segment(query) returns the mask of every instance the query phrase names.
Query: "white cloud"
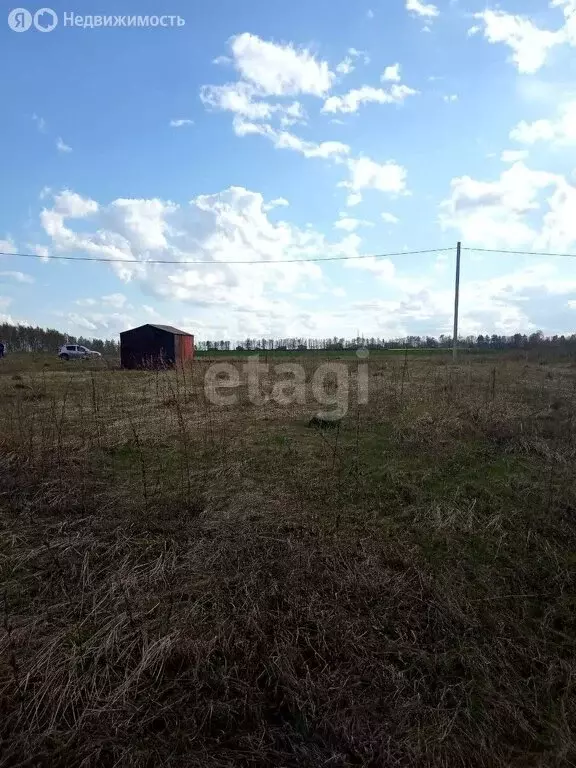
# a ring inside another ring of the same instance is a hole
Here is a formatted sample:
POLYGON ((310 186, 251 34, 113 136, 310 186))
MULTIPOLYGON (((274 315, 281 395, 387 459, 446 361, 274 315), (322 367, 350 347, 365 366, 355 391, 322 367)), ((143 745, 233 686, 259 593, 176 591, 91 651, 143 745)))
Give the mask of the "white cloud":
MULTIPOLYGON (((325 61, 321 61, 307 49, 295 47, 292 43, 278 43, 265 41, 255 35, 244 33, 229 40, 233 64, 240 75, 239 81, 220 85, 206 85, 201 88, 200 97, 206 107, 234 113, 233 128, 237 136, 260 134, 270 139, 277 148, 290 148, 300 152, 307 157, 330 157, 347 152, 348 148, 340 142, 322 142, 318 144, 300 139, 283 129, 298 122, 305 122, 306 114, 298 100, 291 103, 269 101, 270 96, 283 97, 300 94, 322 97, 330 88, 335 78, 325 61), (273 125, 276 120, 280 128, 273 125)), ((348 60, 361 54, 354 49, 350 49, 348 60)))
POLYGON ((371 272, 377 278, 386 282, 391 282, 394 278, 396 274, 395 266, 391 260, 387 258, 377 258, 372 256, 365 258, 344 262, 344 267, 348 269, 357 269, 371 272))
POLYGON ((366 15, 367 18, 369 19, 373 19, 374 17, 374 13, 372 9, 368 9, 366 15))
POLYGON ((16 253, 16 247, 14 241, 9 237, 5 239, 0 239, 0 252, 6 254, 11 254, 16 253))
POLYGON ((365 85, 357 89, 353 89, 343 96, 331 96, 325 102, 322 108, 322 112, 329 113, 335 113, 339 112, 348 113, 356 112, 361 104, 373 102, 382 104, 387 103, 402 103, 409 95, 415 95, 417 91, 404 85, 393 85, 389 91, 365 85))
POLYGON ((274 110, 271 104, 264 101, 252 101, 257 89, 252 85, 241 81, 220 86, 203 86, 200 95, 202 101, 205 105, 222 110, 226 110, 250 119, 267 119, 271 117, 274 110))
POLYGON ((250 119, 265 119, 270 118, 273 112, 272 105, 264 101, 253 101, 256 90, 252 84, 241 82, 231 83, 220 86, 207 85, 202 87, 200 95, 202 102, 207 106, 222 110, 226 110, 250 119))
POLYGON ((300 122, 305 122, 306 114, 302 106, 299 102, 293 102, 288 105, 282 105, 281 109, 276 111, 281 113, 280 118, 281 127, 285 127, 300 122))
POLYGON ((86 317, 74 312, 65 313, 58 311, 54 315, 61 317, 66 317, 66 321, 82 331, 91 331, 93 332, 98 330, 98 325, 94 322, 86 317))
POLYGON ((277 136, 278 131, 268 124, 254 123, 237 116, 235 116, 233 120, 233 129, 235 134, 239 137, 243 137, 251 135, 260 135, 265 136, 273 140, 277 136))
POLYGON ((74 218, 81 218, 96 213, 99 207, 97 202, 88 198, 83 198, 78 194, 65 189, 54 196, 54 205, 53 210, 60 215, 67 216, 74 218))
POLYGON ((406 0, 406 10, 415 15, 426 18, 433 18, 439 16, 439 11, 437 7, 431 3, 425 3, 420 0, 406 0))
POLYGON ((371 222, 346 216, 341 216, 341 218, 334 223, 335 228, 344 230, 349 232, 353 232, 358 228, 362 226, 374 226, 371 222))
POLYGON ((555 133, 555 127, 552 121, 548 119, 542 119, 529 123, 523 120, 515 126, 510 133, 510 138, 524 144, 533 144, 540 140, 547 141, 553 141, 555 133))
POLYGON ((336 72, 343 75, 347 75, 351 73, 355 69, 352 58, 350 56, 346 56, 336 67, 336 72))
POLYGON ((336 73, 343 75, 347 75, 355 70, 355 59, 362 58, 365 65, 368 64, 370 60, 369 56, 363 51, 358 50, 354 48, 348 48, 348 54, 336 67, 336 73))
POLYGON ((39 256, 41 261, 46 262, 49 260, 50 253, 48 248, 44 246, 36 244, 31 247, 31 250, 39 256))
POLYGON ((57 141, 56 142, 56 146, 59 152, 64 153, 68 153, 72 152, 72 148, 63 141, 61 137, 58 137, 57 141))
POLYGON ((355 58, 361 58, 364 64, 370 64, 370 58, 366 51, 359 50, 353 47, 352 47, 347 50, 349 55, 355 58))
POLYGON ((282 197, 276 198, 267 203, 264 204, 263 209, 266 211, 271 210, 277 207, 286 207, 290 205, 289 201, 282 197))
POLYGON ((111 294, 102 296, 102 301, 105 305, 113 307, 119 309, 125 306, 127 301, 126 296, 120 293, 115 293, 111 294))
POLYGON ((391 86, 389 93, 391 98, 394 103, 401 103, 408 96, 418 94, 418 91, 407 86, 403 85, 397 85, 395 84, 391 86))
POLYGON ((576 277, 572 270, 569 278, 566 274, 566 269, 561 267, 558 262, 547 261, 532 263, 527 266, 516 269, 506 274, 479 281, 475 281, 474 285, 486 292, 488 296, 499 301, 505 301, 511 299, 517 301, 526 291, 540 289, 553 296, 560 296, 572 293, 576 290, 576 277))
MULTIPOLYGON (((429 260, 427 271, 415 276, 403 260, 370 257, 345 261, 340 268, 355 280, 340 276, 340 282, 375 286, 376 299, 367 298, 351 305, 334 299, 346 295, 343 287, 324 278, 321 263, 279 263, 282 259, 361 254, 361 239, 354 231, 333 242, 312 228, 299 228, 285 221, 274 223, 266 214, 267 203, 260 194, 234 186, 218 194, 200 195, 185 206, 158 200, 125 200, 99 204, 92 218, 82 216, 82 206, 75 207, 80 217, 65 216, 61 228, 51 236, 53 250, 107 256, 113 244, 124 249, 133 264, 111 264, 107 267, 123 281, 132 279, 144 295, 136 308, 127 304, 123 291, 82 302, 68 310, 58 307, 64 323, 80 332, 109 337, 119 331, 152 320, 168 322, 195 332, 198 338, 282 337, 286 334, 312 336, 355 335, 358 327, 373 335, 403 336, 409 333, 451 333, 452 286, 445 287, 443 270, 451 270, 453 254, 429 260), (146 263, 150 258, 207 262, 157 265, 146 263), (140 233, 162 231, 164 243, 156 236, 144 246, 140 233), (153 306, 158 298, 171 308, 168 316, 153 306), (298 297, 303 301, 314 301, 314 305, 304 309, 295 302, 298 297), (224 263, 238 260, 252 260, 256 265, 224 263)), ((513 332, 534 327, 527 295, 563 296, 563 306, 576 295, 576 267, 563 263, 543 262, 493 278, 463 281, 461 285, 461 333, 513 332)), ((545 231, 565 238, 576 236, 576 225, 572 224, 576 190, 558 176, 522 169, 520 163, 513 174, 509 168, 494 182, 481 182, 469 178, 464 186, 454 185, 459 191, 457 213, 462 214, 480 207, 491 209, 504 204, 514 227, 514 215, 528 218, 542 207, 542 228, 530 227, 542 240, 545 231), (549 195, 545 206, 541 201, 542 195, 549 195)))
POLYGON ((153 307, 149 305, 143 303, 142 308, 147 315, 151 317, 156 319, 160 317, 160 315, 157 310, 153 307))
MULTIPOLYGON (((116 200, 106 205, 99 205, 93 222, 83 216, 83 208, 77 207, 78 216, 63 216, 56 208, 42 212, 41 221, 55 251, 127 259, 127 263, 112 263, 108 266, 122 282, 136 281, 145 294, 167 301, 186 302, 198 308, 217 306, 227 313, 262 311, 271 322, 277 312, 277 325, 292 314, 289 302, 271 297, 274 293, 287 296, 295 290, 318 292, 324 282, 320 264, 297 260, 312 257, 356 254, 361 241, 355 234, 333 242, 312 229, 301 229, 283 221, 275 223, 268 218, 264 199, 260 194, 238 187, 232 187, 218 194, 200 195, 184 206, 158 200, 116 200), (150 258, 168 261, 203 261, 199 264, 189 263, 160 265, 147 263, 150 258), (260 267, 234 263, 238 261, 262 262, 260 267), (81 229, 75 229, 76 218, 82 221, 81 229), (286 259, 296 259, 295 263, 279 263, 286 259)), ((99 304, 122 310, 127 309, 124 293, 112 293, 98 300, 99 304)), ((103 316, 89 314, 82 317, 93 325, 103 322, 103 316)), ((66 192, 69 199, 74 193, 66 192)))
POLYGON ((251 123, 236 117, 233 122, 234 130, 239 137, 254 134, 261 135, 271 140, 277 149, 289 149, 299 152, 307 158, 317 158, 341 160, 342 156, 348 154, 350 150, 349 146, 337 141, 325 141, 318 143, 304 140, 289 132, 277 130, 266 124, 251 123))
POLYGON ((321 158, 340 157, 349 153, 349 147, 341 142, 335 141, 325 141, 317 143, 305 141, 285 131, 279 133, 275 146, 278 148, 285 148, 294 150, 301 153, 308 158, 321 158))
POLYGON ((117 232, 140 251, 153 251, 166 248, 168 243, 168 238, 171 234, 167 221, 172 213, 177 210, 177 206, 169 201, 164 201, 157 199, 127 199, 119 198, 112 203, 100 214, 103 224, 117 232))
POLYGON ((387 212, 383 212, 382 214, 381 212, 381 218, 386 222, 392 224, 396 224, 400 221, 399 220, 396 216, 391 213, 387 212))
POLYGON ((388 161, 382 164, 376 162, 367 157, 360 157, 347 160, 350 177, 349 181, 341 182, 339 186, 347 187, 354 193, 359 193, 364 189, 374 189, 379 191, 399 194, 406 190, 406 169, 393 161, 388 161))
MULTIPOLYGON (((541 297, 573 294, 576 289, 576 270, 571 270, 570 280, 561 279, 565 270, 556 263, 544 262, 530 265, 493 278, 462 281, 461 286, 460 330, 463 335, 492 332, 510 334, 520 330, 529 332, 537 327, 524 310, 529 311, 528 295, 534 301, 535 291, 541 297)), ((377 318, 393 318, 397 326, 396 334, 388 324, 386 329, 390 335, 404 336, 418 328, 418 333, 437 335, 451 332, 453 296, 452 287, 447 287, 443 273, 450 268, 452 255, 440 254, 431 266, 430 270, 422 279, 414 280, 411 275, 402 275, 393 264, 377 264, 381 260, 363 259, 345 264, 346 268, 369 271, 396 294, 392 299, 366 299, 355 303, 351 308, 355 315, 357 324, 364 328, 378 326, 377 318)))
POLYGON ((550 250, 567 250, 576 244, 576 217, 572 214, 576 208, 576 189, 561 175, 529 169, 523 162, 517 162, 504 171, 496 181, 489 182, 476 180, 466 176, 453 179, 451 185, 451 196, 440 205, 440 221, 443 227, 456 229, 466 242, 480 244, 489 247, 525 247, 550 250))
POLYGON ((564 41, 572 45, 576 45, 576 4, 575 0, 551 0, 551 6, 562 10, 564 16, 565 22, 560 31, 564 41))
POLYGON ((500 158, 502 162, 507 163, 513 163, 524 160, 528 157, 528 152, 524 150, 503 150, 500 158))
POLYGON ((235 67, 244 80, 254 85, 261 95, 280 96, 306 94, 322 96, 330 89, 335 75, 330 70, 327 62, 319 60, 306 48, 297 48, 291 43, 276 43, 263 40, 257 36, 249 33, 244 33, 232 38, 230 45, 235 67))
POLYGON ((34 282, 34 278, 30 275, 19 271, 0 271, 0 282, 2 278, 7 278, 15 281, 21 283, 26 283, 30 284, 34 282))
POLYGON ((448 103, 455 102, 459 99, 457 94, 448 94, 450 95, 445 95, 443 96, 443 100, 448 103))
MULTIPOLYGON (((265 137, 278 149, 292 149, 307 158, 320 158, 341 162, 350 151, 349 146, 339 141, 314 141, 302 138, 287 130, 289 125, 305 121, 306 115, 300 102, 287 103, 270 101, 269 97, 302 94, 321 96, 330 88, 335 77, 326 62, 320 61, 307 49, 297 48, 292 44, 281 44, 264 41, 256 36, 246 33, 232 38, 230 45, 233 56, 233 62, 241 77, 237 82, 218 86, 210 85, 203 86, 199 95, 206 107, 233 112, 233 130, 237 136, 259 135, 265 137)), ((400 101, 413 92, 410 88, 394 85, 386 99, 390 101, 400 101)), ((350 47, 347 58, 351 61, 362 57, 368 62, 366 53, 350 47)), ((366 97, 367 93, 362 93, 361 98, 366 97)))
POLYGON ((440 253, 436 258, 434 264, 434 270, 437 272, 444 272, 448 265, 448 255, 445 253, 440 253))
POLYGON ((354 207, 362 202, 362 194, 358 192, 352 192, 348 194, 346 202, 347 207, 354 207))
POLYGON ((44 133, 45 133, 46 129, 46 121, 41 117, 34 113, 32 116, 32 119, 36 125, 37 128, 39 132, 44 133))
POLYGON ((543 141, 559 145, 567 145, 576 144, 576 100, 563 105, 560 109, 558 118, 552 119, 540 119, 530 123, 522 121, 515 126, 510 133, 510 138, 520 143, 530 145, 539 141, 543 141))
POLYGON ((119 293, 112 293, 114 294, 104 295, 98 299, 90 298, 79 299, 74 303, 80 306, 92 306, 111 307, 116 309, 120 309, 126 306, 127 302, 126 295, 119 293))
POLYGON ((175 128, 194 125, 194 121, 190 119, 173 119, 171 120, 170 121, 170 127, 177 127, 175 128))
POLYGON ((543 217, 543 226, 535 246, 548 249, 565 251, 576 247, 576 218, 573 213, 576 209, 576 187, 568 183, 563 177, 556 179, 556 187, 553 193, 547 200, 548 210, 543 217))
POLYGON ((534 208, 536 195, 541 186, 549 183, 549 178, 536 176, 523 165, 519 163, 503 173, 499 180, 495 182, 478 181, 468 176, 453 179, 451 183, 452 190, 451 197, 441 204, 441 222, 443 226, 458 229, 464 240, 476 243, 480 242, 495 247, 502 245, 511 246, 518 246, 526 244, 534 238, 535 234, 525 220, 525 212, 534 208))
POLYGON ((272 103, 258 98, 259 94, 256 88, 252 84, 241 81, 220 86, 207 85, 202 87, 200 94, 201 99, 205 106, 224 111, 229 111, 243 118, 250 120, 269 120, 274 116, 280 117, 282 125, 287 125, 304 120, 305 116, 304 110, 299 102, 293 102, 289 104, 272 103))
POLYGON ((384 103, 387 99, 385 92, 383 90, 374 88, 369 86, 363 86, 359 89, 354 89, 343 96, 332 96, 327 99, 322 107, 322 111, 327 113, 346 112, 355 112, 361 104, 369 102, 384 103))
MULTIPOLYGON (((528 18, 518 15, 514 15, 498 10, 487 10, 474 14, 474 18, 482 22, 483 26, 484 37, 491 43, 505 43, 512 51, 511 59, 521 73, 531 74, 539 70, 544 64, 550 49, 564 40, 563 33, 540 29, 528 18)), ((470 35, 477 31, 475 27, 468 31, 470 35)))
POLYGON ((395 63, 395 64, 387 66, 381 76, 382 81, 396 82, 400 82, 400 63, 395 63))

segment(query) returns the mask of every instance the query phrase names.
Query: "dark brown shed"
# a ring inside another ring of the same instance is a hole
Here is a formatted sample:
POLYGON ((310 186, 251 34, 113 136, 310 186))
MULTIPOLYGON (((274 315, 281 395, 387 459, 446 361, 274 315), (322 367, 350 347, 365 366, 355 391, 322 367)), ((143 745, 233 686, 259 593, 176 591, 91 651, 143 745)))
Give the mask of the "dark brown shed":
POLYGON ((139 327, 125 331, 120 334, 120 344, 121 364, 123 368, 156 368, 177 365, 193 359, 194 351, 194 336, 186 332, 168 325, 146 324, 139 327))

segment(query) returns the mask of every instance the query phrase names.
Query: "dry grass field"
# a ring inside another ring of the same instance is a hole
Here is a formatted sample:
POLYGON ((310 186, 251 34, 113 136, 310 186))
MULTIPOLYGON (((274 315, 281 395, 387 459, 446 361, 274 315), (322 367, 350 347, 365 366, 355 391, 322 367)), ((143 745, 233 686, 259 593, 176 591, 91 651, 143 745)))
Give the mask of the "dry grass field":
MULTIPOLYGON (((207 357, 179 371, 130 372, 102 363, 60 363, 53 358, 6 358, 0 364, 0 766, 200 768, 328 766, 532 767, 576 765, 576 429, 576 365, 568 358, 549 361, 510 355, 463 357, 456 366, 443 354, 410 356, 374 354, 369 359, 370 402, 358 405, 354 397, 355 360, 350 359, 351 397, 347 416, 331 430, 308 426, 318 407, 310 397, 303 405, 252 404, 243 385, 236 406, 214 406, 203 392, 207 357)), ((319 356, 297 357, 310 381, 319 356)))

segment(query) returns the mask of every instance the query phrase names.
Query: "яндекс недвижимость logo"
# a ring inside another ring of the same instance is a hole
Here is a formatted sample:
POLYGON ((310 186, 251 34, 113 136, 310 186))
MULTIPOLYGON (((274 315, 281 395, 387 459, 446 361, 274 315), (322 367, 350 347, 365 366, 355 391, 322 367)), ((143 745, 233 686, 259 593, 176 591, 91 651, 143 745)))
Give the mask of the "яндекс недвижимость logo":
POLYGON ((28 10, 24 8, 15 8, 10 11, 8 15, 8 24, 11 29, 16 32, 23 32, 27 31, 33 26, 37 31, 44 32, 50 32, 58 25, 58 17, 55 11, 49 8, 41 8, 33 14, 28 10))
MULTIPOLYGON (((72 11, 68 11, 61 14, 62 27, 89 29, 126 28, 183 28, 186 23, 185 19, 176 14, 146 15, 129 15, 125 14, 117 15, 95 15, 91 14, 85 15, 78 14, 72 11)), ((40 32, 49 32, 55 29, 59 23, 59 18, 56 12, 50 8, 41 8, 33 14, 25 8, 15 8, 8 12, 8 25, 14 32, 25 32, 33 28, 40 32)))

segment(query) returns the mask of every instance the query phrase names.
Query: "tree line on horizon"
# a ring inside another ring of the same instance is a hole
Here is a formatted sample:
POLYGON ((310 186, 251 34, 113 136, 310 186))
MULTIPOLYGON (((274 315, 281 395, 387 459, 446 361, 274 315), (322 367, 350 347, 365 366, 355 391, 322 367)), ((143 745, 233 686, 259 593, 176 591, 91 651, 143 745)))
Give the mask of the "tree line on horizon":
POLYGON ((0 323, 0 339, 6 346, 6 352, 51 352, 56 353, 63 344, 79 344, 99 352, 104 355, 113 356, 119 354, 119 342, 112 340, 105 340, 65 334, 55 329, 20 325, 13 325, 5 323, 0 323))
MULTIPOLYGON (((413 335, 388 339, 377 337, 360 336, 348 339, 342 337, 320 338, 301 338, 295 337, 275 339, 248 339, 235 344, 227 340, 195 342, 195 346, 198 351, 304 351, 312 350, 341 351, 365 348, 370 350, 407 348, 418 349, 447 349, 452 347, 452 337, 441 333, 438 337, 413 335)), ((470 335, 457 338, 460 346, 472 349, 529 349, 538 346, 569 346, 576 347, 576 334, 545 336, 541 330, 528 335, 517 333, 512 335, 480 334, 476 336, 470 335)))
MULTIPOLYGON (((343 337, 319 338, 292 337, 286 338, 248 338, 240 342, 232 342, 228 340, 200 341, 195 343, 196 350, 201 352, 260 351, 304 351, 313 350, 340 351, 366 348, 371 350, 407 348, 418 349, 449 349, 452 345, 452 337, 441 333, 438 337, 414 335, 389 339, 360 336, 348 339, 343 337)), ((119 341, 112 339, 102 339, 68 335, 55 329, 0 323, 0 341, 4 342, 8 352, 43 352, 56 353, 61 346, 67 343, 83 345, 107 356, 117 356, 119 352, 119 341)), ((512 335, 484 334, 459 337, 459 345, 472 349, 501 350, 508 349, 529 349, 539 346, 576 348, 576 334, 545 336, 541 330, 528 335, 517 333, 512 335)))

